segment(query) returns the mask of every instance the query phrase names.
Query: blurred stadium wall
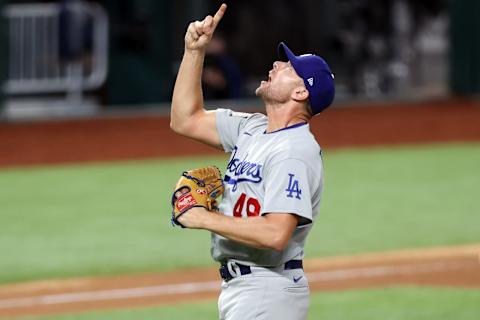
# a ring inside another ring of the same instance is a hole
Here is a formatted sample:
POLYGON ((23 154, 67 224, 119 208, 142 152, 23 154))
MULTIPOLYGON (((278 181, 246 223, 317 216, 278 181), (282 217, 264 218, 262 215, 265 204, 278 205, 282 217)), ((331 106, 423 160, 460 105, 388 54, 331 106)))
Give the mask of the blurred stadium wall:
MULTIPOLYGON (((362 1, 340 0, 299 0, 294 2, 285 0, 267 0, 261 1, 246 0, 242 1, 226 1, 230 7, 218 30, 226 43, 227 54, 237 65, 242 73, 245 98, 253 98, 253 90, 266 75, 276 56, 276 43, 284 40, 297 52, 316 52, 328 60, 337 78, 337 102, 367 100, 444 98, 450 95, 470 95, 480 93, 480 44, 477 40, 480 33, 480 2, 475 0, 370 0, 362 1)), ((127 0, 96 0, 108 13, 109 33, 108 76, 106 82, 99 88, 88 90, 84 93, 109 109, 124 108, 140 109, 149 103, 157 110, 167 109, 179 61, 182 57, 184 32, 188 23, 215 11, 220 1, 216 0, 139 1, 127 0)), ((5 19, 0 21, 0 79, 8 72, 7 43, 6 38, 9 34, 5 19)), ((0 9, 7 5, 35 2, 19 0, 0 0, 0 9)), ((37 103, 41 97, 30 95, 24 96, 37 103)), ((69 0, 57 1, 38 1, 38 3, 65 2, 69 0)), ((4 101, 9 103, 13 95, 8 95, 4 101)), ((253 102, 247 99, 240 102, 249 105, 253 102)))
MULTIPOLYGON (((7 76, 8 57, 7 38, 7 31, 6 22, 4 18, 0 14, 0 110, 3 103, 4 95, 1 89, 1 84, 3 84, 7 76)), ((0 9, 4 7, 8 0, 0 0, 0 9)))
POLYGON ((455 1, 450 1, 450 20, 451 18, 450 44, 451 48, 450 53, 451 72, 450 73, 450 86, 453 93, 464 95, 476 94, 480 93, 480 42, 477 40, 480 39, 480 2, 477 0, 469 0, 455 1))
POLYGON ((127 1, 107 0, 102 2, 109 15, 110 25, 110 52, 109 73, 107 88, 106 103, 113 105, 120 105, 140 103, 152 103, 169 100, 173 82, 173 74, 171 64, 172 57, 171 53, 172 41, 171 23, 174 18, 172 9, 173 1, 127 1))

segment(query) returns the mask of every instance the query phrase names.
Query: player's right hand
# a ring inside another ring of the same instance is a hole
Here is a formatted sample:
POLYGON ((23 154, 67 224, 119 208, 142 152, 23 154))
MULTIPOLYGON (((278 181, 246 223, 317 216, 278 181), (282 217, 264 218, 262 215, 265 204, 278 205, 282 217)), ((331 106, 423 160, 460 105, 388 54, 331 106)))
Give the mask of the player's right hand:
POLYGON ((227 4, 222 4, 219 9, 213 17, 209 15, 202 21, 196 21, 189 24, 187 31, 185 35, 185 50, 203 50, 210 41, 215 30, 218 24, 222 18, 227 8, 227 4))

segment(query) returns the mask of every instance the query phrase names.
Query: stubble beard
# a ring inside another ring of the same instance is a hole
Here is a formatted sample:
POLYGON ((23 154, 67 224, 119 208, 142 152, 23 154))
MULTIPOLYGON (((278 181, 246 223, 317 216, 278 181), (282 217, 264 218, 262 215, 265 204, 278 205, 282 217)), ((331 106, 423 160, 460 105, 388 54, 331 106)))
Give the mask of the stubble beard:
POLYGON ((255 95, 258 97, 262 98, 263 90, 262 86, 260 85, 256 88, 255 93, 255 95))
POLYGON ((255 95, 260 98, 264 101, 268 100, 269 93, 268 95, 269 88, 267 86, 260 84, 255 91, 255 95))
POLYGON ((256 96, 262 99, 265 104, 274 104, 286 102, 288 100, 286 96, 282 95, 281 93, 274 89, 274 87, 270 85, 270 83, 267 84, 269 85, 260 85, 255 91, 256 96))
MULTIPOLYGON (((256 95, 262 100, 265 106, 275 104, 275 100, 271 95, 269 88, 261 88, 259 87, 256 91, 256 95)), ((265 110, 266 112, 268 111, 266 110, 265 110)))

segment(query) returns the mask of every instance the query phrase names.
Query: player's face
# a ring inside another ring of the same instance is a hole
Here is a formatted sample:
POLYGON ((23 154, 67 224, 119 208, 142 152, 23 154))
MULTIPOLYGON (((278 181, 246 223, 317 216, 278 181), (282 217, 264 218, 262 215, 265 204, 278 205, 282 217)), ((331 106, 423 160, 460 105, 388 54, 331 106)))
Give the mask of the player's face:
POLYGON ((300 85, 303 85, 303 81, 295 71, 290 62, 275 61, 272 68, 269 72, 268 81, 261 81, 260 86, 256 90, 256 95, 264 99, 264 100, 279 103, 287 102, 290 98, 293 90, 300 85))

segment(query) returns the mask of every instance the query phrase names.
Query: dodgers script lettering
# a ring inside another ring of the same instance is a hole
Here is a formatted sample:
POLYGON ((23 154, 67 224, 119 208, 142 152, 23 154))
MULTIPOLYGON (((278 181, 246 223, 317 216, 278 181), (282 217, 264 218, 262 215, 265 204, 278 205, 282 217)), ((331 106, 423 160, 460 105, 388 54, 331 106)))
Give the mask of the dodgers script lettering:
POLYGON ((236 156, 238 149, 236 145, 233 151, 231 159, 227 166, 228 172, 236 178, 229 177, 228 183, 234 185, 231 191, 236 191, 238 183, 244 182, 259 183, 262 181, 261 173, 262 165, 257 163, 251 162, 246 160, 248 153, 243 160, 238 159, 236 156))

